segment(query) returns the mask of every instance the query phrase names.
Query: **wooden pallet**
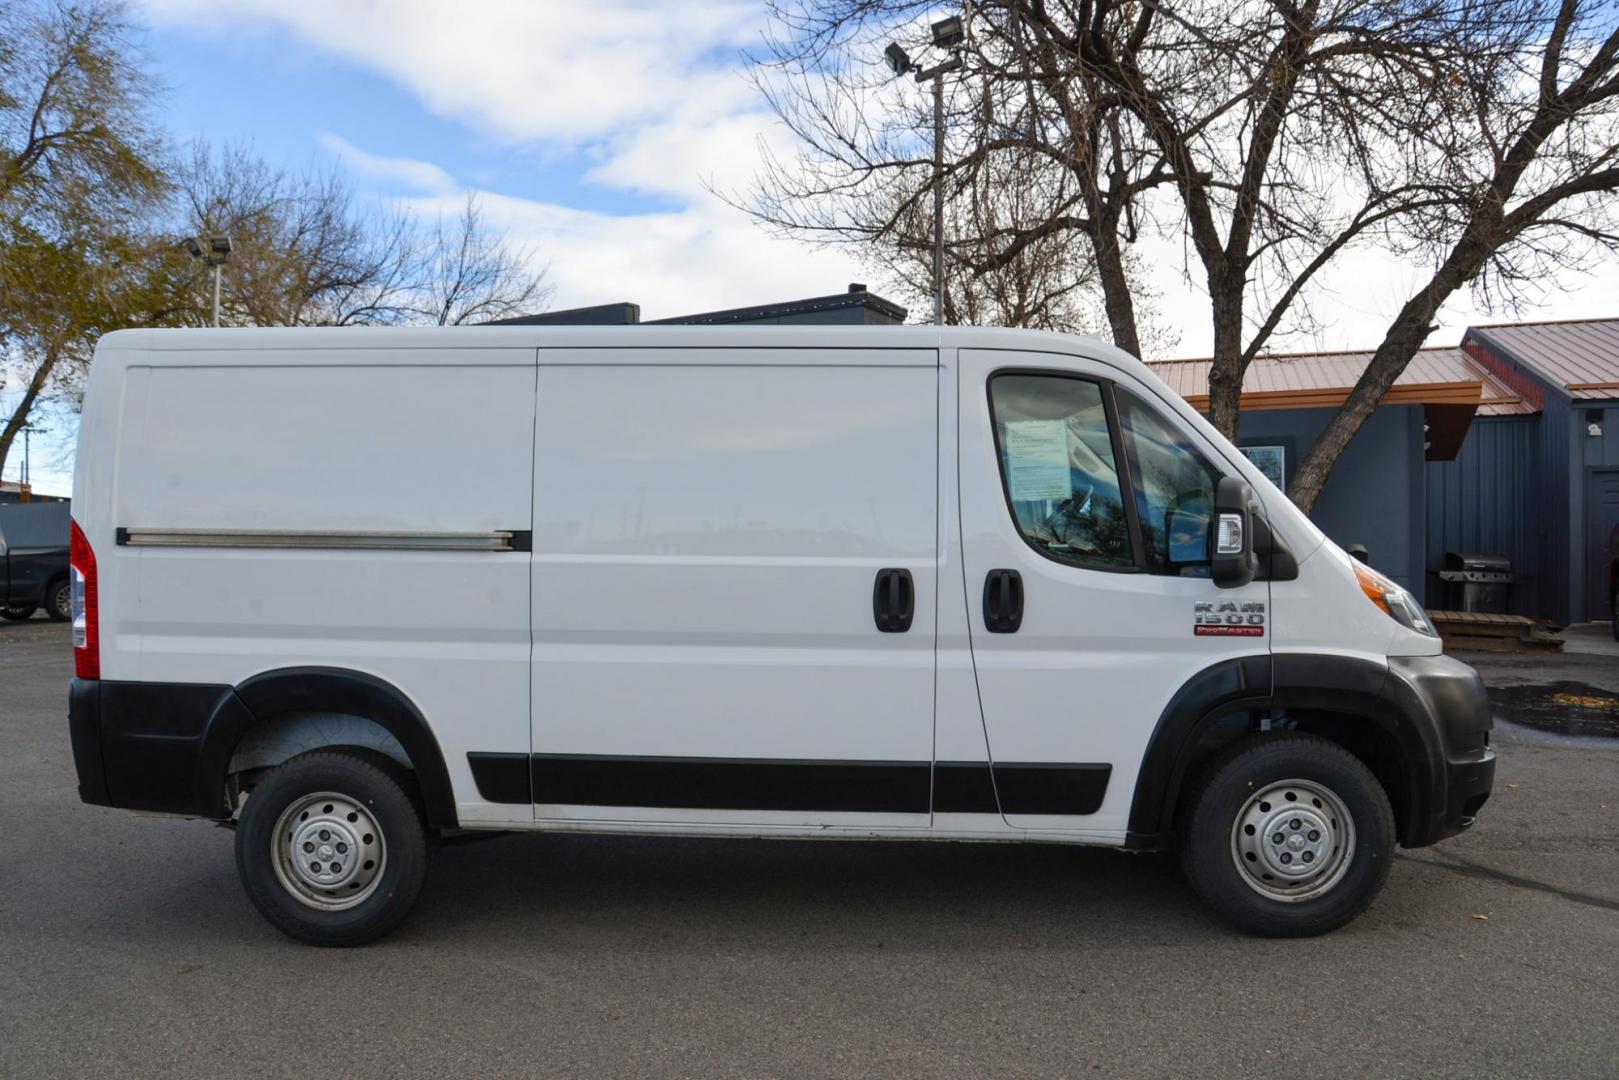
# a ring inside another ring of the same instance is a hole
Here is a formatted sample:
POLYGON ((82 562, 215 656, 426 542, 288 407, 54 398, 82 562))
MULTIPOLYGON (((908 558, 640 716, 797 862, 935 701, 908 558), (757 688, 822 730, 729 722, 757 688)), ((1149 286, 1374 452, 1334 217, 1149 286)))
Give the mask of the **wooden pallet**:
POLYGON ((1510 652, 1560 652, 1563 647, 1563 639, 1526 616, 1476 612, 1429 611, 1428 615, 1441 635, 1446 650, 1459 649, 1510 652))

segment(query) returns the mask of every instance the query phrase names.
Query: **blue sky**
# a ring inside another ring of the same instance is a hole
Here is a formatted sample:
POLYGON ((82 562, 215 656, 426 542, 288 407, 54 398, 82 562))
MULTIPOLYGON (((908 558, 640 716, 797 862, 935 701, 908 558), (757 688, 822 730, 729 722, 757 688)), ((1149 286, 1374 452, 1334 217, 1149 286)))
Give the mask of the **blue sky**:
MULTIPOLYGON (((547 266, 557 307, 633 299, 649 318, 834 292, 865 276, 846 252, 817 250, 766 234, 708 190, 742 191, 759 165, 761 144, 788 156, 793 148, 744 77, 742 50, 757 43, 765 24, 763 0, 589 0, 133 0, 156 76, 167 87, 160 121, 175 141, 249 142, 260 155, 283 167, 342 167, 364 197, 391 202, 426 218, 457 213, 469 192, 478 192, 487 220, 536 265, 547 266)), ((1427 272, 1377 251, 1348 252, 1311 299, 1319 329, 1277 343, 1279 349, 1368 347, 1427 272)), ((1158 296, 1150 301, 1160 320, 1180 333, 1174 355, 1207 355, 1208 302, 1180 271, 1190 253, 1171 237, 1141 243, 1158 296)), ((1619 261, 1609 258, 1596 275, 1545 282, 1545 293, 1523 318, 1619 315, 1619 261)), ((72 415, 58 408, 39 417, 52 433, 34 442, 33 479, 42 490, 65 492, 71 484, 72 415)), ((1430 344, 1455 344, 1467 324, 1508 320, 1513 313, 1479 311, 1465 295, 1449 305, 1430 344)), ((6 463, 6 480, 19 476, 19 453, 6 463)))

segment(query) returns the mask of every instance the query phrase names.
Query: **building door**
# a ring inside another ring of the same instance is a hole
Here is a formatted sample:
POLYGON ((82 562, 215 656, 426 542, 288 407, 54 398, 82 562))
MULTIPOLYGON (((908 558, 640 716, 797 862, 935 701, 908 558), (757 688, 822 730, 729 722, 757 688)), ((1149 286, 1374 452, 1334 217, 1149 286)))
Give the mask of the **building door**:
POLYGON ((937 574, 937 354, 931 350, 707 349, 541 349, 534 477, 532 785, 537 819, 716 826, 731 828, 926 827, 930 818, 937 574))
POLYGON ((1586 611, 1588 619, 1599 620, 1611 618, 1613 614, 1614 563, 1619 554, 1619 468, 1590 469, 1587 476, 1586 509, 1587 532, 1586 545, 1586 611))

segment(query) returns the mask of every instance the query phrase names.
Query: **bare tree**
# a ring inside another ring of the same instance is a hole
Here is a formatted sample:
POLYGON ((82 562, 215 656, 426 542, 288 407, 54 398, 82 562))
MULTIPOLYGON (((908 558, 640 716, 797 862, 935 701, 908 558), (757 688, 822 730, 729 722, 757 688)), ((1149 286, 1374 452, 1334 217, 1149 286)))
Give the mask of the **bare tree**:
POLYGON ((1289 494, 1304 509, 1312 508, 1338 458, 1427 337, 1444 302, 1467 286, 1510 302, 1560 272, 1584 267, 1592 253, 1619 251, 1619 27, 1612 7, 1561 0, 1549 18, 1526 19, 1516 33, 1459 55, 1442 87, 1450 103, 1424 138, 1411 143, 1410 166, 1445 195, 1429 203, 1406 228, 1407 250, 1430 261, 1432 274, 1396 315, 1351 395, 1299 464, 1289 494))
MULTIPOLYGON (((1145 181, 1126 174, 1139 152, 1110 142, 1110 108, 1064 111, 1028 77, 1021 45, 979 20, 962 74, 949 84, 946 126, 946 313, 952 320, 1069 328, 1095 328, 1105 319, 1117 344, 1138 355, 1142 348, 1133 304, 1142 287, 1134 261, 1113 236, 1135 228, 1128 203, 1134 192, 1168 180, 1162 170, 1145 181)), ((768 156, 756 186, 745 198, 732 198, 773 230, 822 243, 854 245, 874 265, 889 270, 913 297, 931 294, 932 107, 875 61, 889 36, 899 37, 919 56, 927 46, 915 21, 929 9, 925 3, 842 1, 830 4, 778 0, 772 6, 777 28, 755 68, 756 81, 779 118, 797 137, 799 150, 786 160, 768 156)))
POLYGON ((9 375, 23 385, 20 403, 0 428, 0 470, 37 403, 56 390, 72 385, 87 363, 93 335, 125 323, 139 301, 124 274, 132 264, 145 264, 139 235, 166 188, 157 163, 162 145, 149 119, 152 87, 139 68, 140 55, 121 4, 91 0, 84 3, 27 3, 0 10, 0 386, 9 375))
MULTIPOLYGON (((1514 268, 1521 258, 1581 261, 1574 248, 1607 242, 1614 127, 1610 101, 1612 10, 1591 0, 1176 0, 983 0, 972 5, 962 84, 985 86, 954 94, 944 184, 964 186, 992 157, 1051 163, 1025 172, 1044 204, 1033 220, 979 237, 978 266, 1060 232, 1086 237, 1116 344, 1136 352, 1140 338, 1125 254, 1143 230, 1184 241, 1189 271, 1210 297, 1210 419, 1228 435, 1235 432, 1243 378, 1251 361, 1282 337, 1314 328, 1309 302, 1320 278, 1347 251, 1366 244, 1435 258, 1436 280, 1391 327, 1387 349, 1308 469, 1296 497, 1308 508, 1334 457, 1418 346, 1443 298, 1482 275, 1510 292, 1528 276, 1514 268), (993 120, 982 124, 962 102, 984 102, 993 120), (1506 206, 1526 183, 1539 196, 1506 206), (1448 254, 1465 232, 1470 239, 1453 260, 1448 254)), ((754 206, 761 219, 811 240, 837 236, 889 243, 896 232, 887 219, 862 214, 856 195, 929 166, 902 107, 883 97, 873 61, 891 35, 916 43, 932 5, 906 0, 775 0, 775 35, 760 84, 804 149, 793 162, 766 160, 754 206)))
MULTIPOLYGON (((489 230, 472 195, 451 224, 441 219, 425 230, 411 214, 358 202, 346 178, 334 172, 291 173, 271 166, 241 145, 217 151, 198 143, 180 180, 186 206, 175 235, 230 235, 233 245, 222 292, 222 322, 239 325, 387 325, 425 322, 446 325, 483 321, 541 307, 548 295, 543 271, 530 272, 527 252, 512 251, 505 236, 489 230)), ((176 312, 181 322, 205 322, 211 303, 211 277, 194 263, 185 266, 176 312)))
MULTIPOLYGON (((421 245, 413 222, 405 215, 357 205, 350 184, 337 172, 290 172, 271 166, 245 146, 228 146, 219 151, 199 141, 179 175, 182 209, 175 230, 175 256, 179 258, 179 238, 192 235, 227 235, 234 248, 225 272, 229 287, 222 291, 221 321, 232 325, 357 325, 398 323, 412 315, 421 245)), ((202 325, 209 317, 211 272, 191 263, 175 308, 179 321, 202 325)))
POLYGON ((429 241, 414 310, 415 314, 438 326, 485 322, 540 310, 552 294, 543 270, 529 270, 527 253, 510 250, 506 237, 486 228, 475 196, 469 195, 459 215, 448 229, 442 217, 436 222, 429 241))

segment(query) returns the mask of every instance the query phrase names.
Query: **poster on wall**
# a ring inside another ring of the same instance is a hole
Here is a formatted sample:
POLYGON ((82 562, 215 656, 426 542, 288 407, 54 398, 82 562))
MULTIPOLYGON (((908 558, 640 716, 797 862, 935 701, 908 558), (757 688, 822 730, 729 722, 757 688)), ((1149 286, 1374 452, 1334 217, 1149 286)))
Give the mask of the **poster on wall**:
POLYGON ((1240 448, 1242 453, 1279 489, 1285 491, 1285 449, 1279 445, 1247 446, 1240 448))

